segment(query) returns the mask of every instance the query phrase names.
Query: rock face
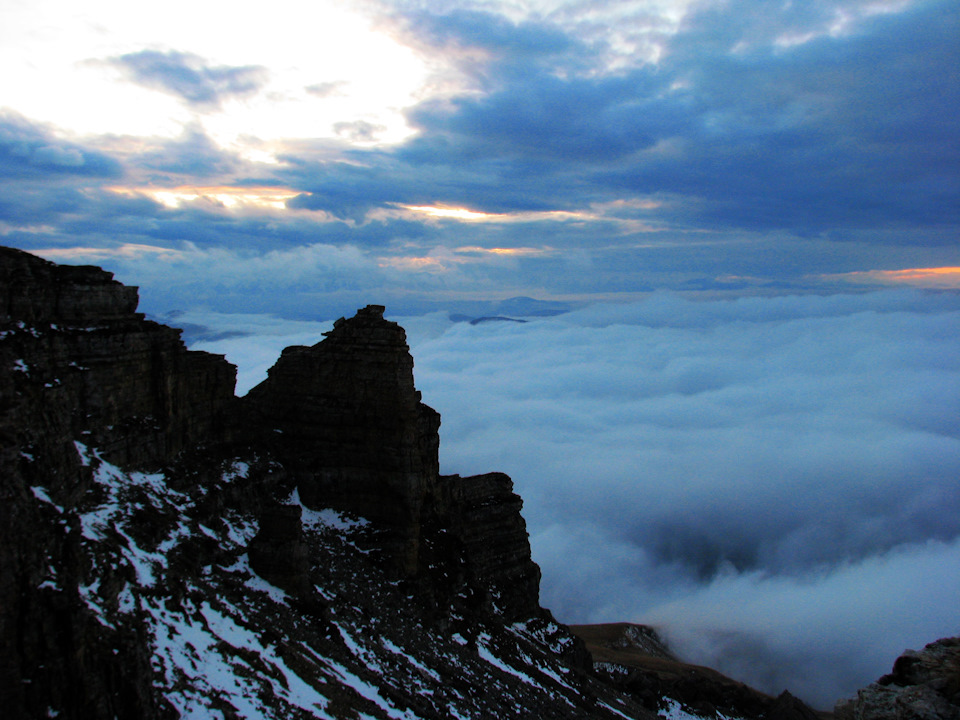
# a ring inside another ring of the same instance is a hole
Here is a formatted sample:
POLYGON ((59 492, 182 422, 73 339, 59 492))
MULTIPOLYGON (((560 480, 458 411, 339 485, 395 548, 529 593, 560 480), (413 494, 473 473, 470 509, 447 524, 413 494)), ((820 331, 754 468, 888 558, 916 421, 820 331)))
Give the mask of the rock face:
POLYGON ((312 347, 288 347, 268 374, 268 379, 250 391, 245 399, 255 426, 278 432, 279 453, 298 472, 300 496, 309 508, 333 507, 355 513, 392 528, 396 547, 390 548, 402 572, 416 572, 420 537, 418 531, 424 513, 436 510, 440 415, 423 403, 413 384, 413 363, 402 327, 383 318, 383 306, 368 306, 350 320, 339 319, 326 339, 312 347))
POLYGON ((920 652, 908 650, 895 661, 892 672, 857 693, 856 697, 838 703, 834 712, 836 720, 960 720, 960 638, 945 638, 929 644, 920 652))
POLYGON ((539 568, 532 562, 525 524, 520 513, 522 502, 512 491, 512 481, 501 472, 466 478, 439 475, 439 414, 423 403, 414 383, 413 363, 402 327, 383 318, 384 307, 372 305, 360 310, 354 318, 338 320, 325 339, 313 347, 288 347, 263 381, 244 398, 249 426, 274 440, 274 452, 297 475, 299 495, 306 506, 317 510, 329 507, 359 515, 389 530, 383 546, 398 576, 417 580, 428 595, 436 595, 438 577, 445 575, 444 590, 465 584, 486 603, 494 603, 519 618, 538 612, 539 568))
MULTIPOLYGON (((95 267, 59 266, 15 249, 0 248, 0 329, 5 370, 13 369, 20 374, 17 392, 3 395, 30 412, 43 408, 48 411, 44 421, 62 423, 70 439, 85 437, 108 458, 125 466, 157 466, 199 441, 219 442, 225 439, 227 418, 234 403, 235 369, 220 356, 185 350, 178 331, 146 320, 137 312, 137 290, 114 281, 112 274, 95 267)), ((37 428, 36 422, 26 422, 24 428, 37 428)))
POLYGON ((682 662, 671 653, 653 627, 625 623, 571 626, 571 630, 584 641, 594 660, 596 674, 635 698, 652 711, 664 709, 666 698, 668 707, 674 704, 688 714, 705 717, 727 717, 760 718, 772 720, 817 720, 817 714, 801 701, 785 691, 775 699, 757 691, 712 669, 682 662))
MULTIPOLYGON (((515 663, 545 652, 540 662, 559 663, 576 643, 538 604, 539 569, 532 561, 519 499, 508 476, 497 473, 468 478, 438 474, 439 414, 423 404, 413 382, 413 364, 403 330, 374 305, 343 321, 318 346, 287 349, 265 382, 242 400, 233 396, 235 369, 223 357, 185 350, 178 331, 147 320, 136 311, 138 293, 99 268, 59 266, 14 249, 0 248, 0 647, 0 697, 5 717, 167 717, 191 707, 233 717, 245 700, 221 701, 202 674, 189 683, 190 667, 177 665, 182 654, 207 652, 187 637, 207 626, 217 653, 237 652, 230 664, 264 683, 256 697, 278 693, 256 716, 305 717, 288 683, 313 682, 321 717, 392 716, 398 703, 417 706, 416 683, 444 683, 437 671, 397 668, 394 689, 381 688, 388 710, 379 710, 345 685, 360 677, 376 652, 385 668, 401 640, 426 663, 440 662, 437 647, 446 647, 450 671, 474 665, 478 683, 510 674, 483 652, 512 658, 511 643, 527 643, 515 663), (227 631, 243 622, 263 624, 256 632, 282 632, 288 659, 263 676, 264 663, 227 631), (398 619, 413 601, 410 617, 400 620, 391 646, 359 649, 351 638, 388 603, 398 619), (365 518, 370 527, 350 541, 339 540, 322 509, 331 508, 365 518), (340 671, 316 669, 317 652, 340 658, 340 671), (435 623, 436 638, 422 648, 424 623, 435 623), (324 633, 330 622, 340 623, 332 641, 324 633), (288 671, 300 674, 277 685, 276 676, 288 671), (209 624, 215 611, 232 620, 209 624), (524 631, 506 629, 522 619, 524 631)), ((498 714, 511 703, 553 703, 550 693, 521 684, 486 702, 498 714)), ((589 704, 569 717, 615 716, 589 704)), ((564 693, 575 699, 583 688, 573 679, 564 693)), ((418 717, 444 717, 425 705, 418 717)), ((467 695, 447 692, 450 704, 467 695)))
POLYGON ((302 509, 299 505, 275 505, 262 510, 259 517, 259 531, 248 546, 248 551, 250 566, 256 573, 275 585, 294 594, 303 594, 308 588, 309 565, 306 548, 302 539, 302 525, 301 521, 302 509))
POLYGON ((10 717, 19 717, 31 706, 36 711, 44 696, 54 701, 67 695, 79 712, 95 716, 137 716, 150 689, 141 679, 150 663, 147 648, 133 645, 123 659, 104 648, 98 623, 78 611, 76 597, 49 591, 51 567, 75 587, 92 580, 77 551, 82 531, 59 518, 52 522, 46 509, 72 507, 92 489, 91 471, 78 456, 76 440, 97 446, 105 457, 128 466, 158 466, 199 441, 220 442, 226 437, 226 416, 233 403, 235 369, 221 357, 185 351, 177 331, 147 321, 136 311, 137 291, 114 281, 111 274, 94 267, 62 267, 17 250, 0 247, 0 647, 0 702, 10 717), (50 503, 37 503, 38 495, 50 503))

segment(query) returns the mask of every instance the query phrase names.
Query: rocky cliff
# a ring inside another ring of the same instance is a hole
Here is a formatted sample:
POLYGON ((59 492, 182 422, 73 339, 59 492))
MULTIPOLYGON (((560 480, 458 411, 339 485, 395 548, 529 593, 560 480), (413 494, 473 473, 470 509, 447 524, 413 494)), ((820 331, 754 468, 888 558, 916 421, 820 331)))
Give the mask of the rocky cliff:
POLYGON ((45 695, 55 698, 67 690, 83 708, 94 702, 100 714, 132 712, 147 700, 150 685, 135 678, 149 670, 149 649, 139 648, 124 657, 102 650, 98 629, 78 607, 77 589, 92 579, 78 548, 80 528, 70 521, 66 508, 74 508, 95 489, 91 469, 78 455, 76 442, 90 443, 117 464, 143 467, 159 466, 199 442, 220 442, 226 439, 226 421, 233 403, 234 368, 219 357, 185 351, 177 331, 147 321, 136 312, 137 293, 98 268, 57 266, 17 250, 0 248, 0 610, 0 702, 10 717, 22 716, 45 695), (66 582, 75 592, 50 591, 66 582), (51 518, 49 507, 64 510, 51 518))
POLYGON ((243 398, 233 396, 235 369, 222 357, 185 350, 179 331, 150 322, 136 312, 137 293, 98 268, 58 266, 14 249, 0 248, 0 643, 0 703, 9 718, 597 718, 807 718, 805 707, 787 695, 774 701, 703 668, 693 674, 644 632, 623 635, 631 646, 599 647, 597 669, 585 643, 538 605, 539 569, 531 559, 521 500, 501 472, 467 477, 441 475, 438 460, 440 417, 420 399, 404 331, 375 305, 341 321, 316 346, 287 348, 264 382, 243 398))
POLYGON ((538 606, 539 568, 532 562, 519 499, 508 477, 497 473, 468 478, 438 474, 439 415, 420 401, 404 332, 374 305, 341 322, 316 347, 287 349, 264 383, 243 399, 233 397, 234 368, 221 357, 186 351, 177 331, 146 320, 136 312, 137 293, 98 268, 59 266, 5 247, 0 250, 0 635, 0 697, 7 717, 455 717, 511 717, 524 708, 541 708, 545 717, 611 717, 638 709, 582 672, 590 663, 579 642, 538 606))

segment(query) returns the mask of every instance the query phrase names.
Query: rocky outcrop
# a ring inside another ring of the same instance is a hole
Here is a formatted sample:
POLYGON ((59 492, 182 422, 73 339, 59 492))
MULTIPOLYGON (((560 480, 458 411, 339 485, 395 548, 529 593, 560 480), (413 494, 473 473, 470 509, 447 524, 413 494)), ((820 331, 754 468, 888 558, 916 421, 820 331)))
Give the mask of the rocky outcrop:
POLYGON ((448 524, 464 549, 465 563, 471 585, 481 589, 504 615, 510 617, 529 617, 539 611, 539 593, 540 569, 531 559, 529 542, 525 524, 521 514, 522 499, 514 493, 511 479, 503 473, 492 473, 470 477, 448 476, 440 479, 450 488, 453 509, 448 524))
POLYGON ((258 518, 259 531, 248 546, 248 554, 251 567, 257 574, 281 588, 295 594, 302 594, 307 590, 310 566, 307 554, 307 549, 302 540, 302 525, 301 521, 302 509, 299 505, 274 505, 263 509, 258 518))
POLYGON ((920 652, 908 650, 895 661, 892 672, 858 692, 856 697, 838 702, 834 713, 836 720, 960 720, 960 638, 945 638, 929 644, 920 652))
POLYGON ((727 717, 760 718, 764 720, 817 720, 818 715, 803 702, 786 691, 775 699, 712 669, 683 662, 674 656, 653 627, 629 623, 571 626, 571 631, 584 641, 594 660, 596 674, 631 695, 651 710, 663 710, 666 697, 690 714, 702 717, 727 717))
MULTIPOLYGON (((222 442, 234 402, 235 368, 220 356, 185 350, 178 331, 146 320, 137 312, 137 289, 116 282, 111 274, 95 267, 57 265, 17 250, 0 247, 0 359, 6 371, 13 370, 16 387, 3 396, 27 413, 41 413, 39 420, 19 423, 27 432, 41 428, 48 437, 51 423, 62 424, 66 440, 85 438, 108 458, 128 467, 159 466, 199 441, 222 442)), ((30 443, 21 437, 21 447, 30 443)))
POLYGON ((323 341, 312 347, 289 346, 268 373, 268 378, 250 391, 244 400, 250 414, 252 426, 275 434, 277 453, 298 472, 300 496, 309 508, 331 507, 361 515, 392 530, 391 554, 404 574, 416 573, 420 539, 419 530, 424 510, 443 512, 446 498, 437 496, 439 430, 440 416, 421 402, 420 393, 414 388, 413 363, 402 327, 383 318, 383 306, 368 306, 350 320, 339 319, 323 341))
POLYGON ((227 436, 226 420, 234 403, 234 368, 221 357, 186 351, 175 330, 147 321, 136 311, 137 291, 113 280, 112 275, 97 268, 59 266, 15 249, 0 248, 0 648, 0 703, 9 717, 40 716, 49 703, 75 708, 75 717, 149 717, 149 648, 129 637, 123 656, 103 638, 102 627, 78 602, 78 595, 56 590, 65 586, 78 588, 94 582, 115 588, 119 579, 113 570, 96 577, 78 550, 84 529, 67 516, 93 489, 93 471, 76 442, 97 447, 104 456, 129 467, 156 467, 170 462, 178 453, 202 442, 220 442, 227 436))
MULTIPOLYGON (((136 310, 138 293, 99 268, 58 266, 17 250, 0 248, 0 644, 0 701, 9 717, 36 717, 56 709, 64 717, 156 717, 169 712, 157 704, 151 645, 130 596, 131 588, 142 589, 141 607, 165 596, 157 617, 193 598, 221 560, 239 573, 244 567, 293 598, 308 622, 323 625, 329 592, 317 590, 319 545, 306 543, 304 513, 312 513, 311 537, 317 536, 316 511, 330 507, 366 518, 372 528, 359 557, 385 558, 391 584, 399 579, 432 619, 461 623, 464 637, 477 637, 476 618, 535 619, 558 639, 568 637, 538 605, 539 570, 532 560, 519 500, 507 476, 440 477, 438 457, 440 415, 423 403, 413 384, 413 364, 403 330, 373 305, 340 322, 313 348, 288 348, 263 384, 241 400, 233 395, 235 368, 219 356, 185 350, 178 331, 147 320, 136 310), (164 473, 131 475, 133 485, 120 490, 114 467, 164 473), (222 559, 223 548, 242 542, 243 558, 222 559), (130 511, 123 523, 112 524, 120 503, 130 511), (289 492, 296 486, 305 504, 290 503, 289 492), (225 515, 235 519, 219 535, 216 529, 225 515), (158 484, 176 482, 162 501, 158 484), (106 554, 98 560, 91 552, 96 545, 106 554), (192 519, 177 518, 177 506, 192 519)), ((362 597, 352 597, 350 607, 376 612, 362 597)))
POLYGON ((482 605, 494 606, 514 617, 527 617, 539 612, 539 568, 532 562, 520 497, 513 493, 511 479, 500 472, 466 478, 439 475, 439 414, 423 403, 414 383, 413 362, 403 328, 383 317, 384 307, 374 305, 361 309, 353 319, 339 319, 324 340, 312 347, 287 347, 264 381, 243 398, 250 427, 273 439, 275 454, 297 474, 299 495, 306 506, 316 509, 329 507, 361 516, 388 530, 383 548, 399 576, 417 580, 422 591, 434 597, 438 591, 457 593, 464 584, 482 605))

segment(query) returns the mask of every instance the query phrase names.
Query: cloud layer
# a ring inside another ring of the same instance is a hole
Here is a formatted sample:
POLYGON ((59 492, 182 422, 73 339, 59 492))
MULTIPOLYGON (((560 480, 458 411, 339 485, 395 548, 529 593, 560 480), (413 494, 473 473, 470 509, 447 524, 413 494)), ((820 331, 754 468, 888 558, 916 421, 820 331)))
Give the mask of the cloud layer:
MULTIPOLYGON (((960 631, 958 561, 960 557, 960 426, 960 300, 956 294, 886 291, 869 294, 692 301, 670 293, 655 293, 639 303, 591 306, 527 323, 453 323, 444 312, 398 319, 409 333, 418 387, 441 415, 441 470, 463 474, 508 471, 522 496, 535 559, 543 569, 542 602, 565 622, 637 621, 660 625, 678 652, 777 694, 786 687, 823 709, 884 673, 902 651, 960 631)), ((241 365, 240 393, 259 381, 285 344, 316 342, 328 324, 282 322, 188 313, 179 320, 250 336, 205 339, 194 346, 226 354, 241 365)))
MULTIPOLYGON (((398 2, 362 5, 368 34, 396 66, 422 79, 419 90, 390 100, 389 113, 350 113, 347 101, 378 60, 355 55, 332 75, 328 62, 310 67, 299 53, 295 64, 280 40, 265 39, 248 53, 222 47, 217 32, 187 34, 120 53, 93 42, 65 67, 103 73, 113 92, 129 93, 121 107, 103 109, 105 118, 131 106, 175 107, 181 135, 77 134, 24 115, 13 105, 0 114, 0 232, 8 245, 56 252, 75 247, 114 250, 132 244, 270 266, 277 254, 314 253, 327 246, 362 255, 371 266, 392 268, 400 294, 427 308, 435 285, 490 300, 491 294, 594 297, 659 288, 736 291, 821 289, 872 281, 908 282, 898 271, 960 266, 955 233, 960 224, 959 77, 960 7, 947 0, 872 1, 842 0, 772 6, 756 2, 652 3, 643 11, 619 4, 552 3, 536 11, 524 4, 398 2), (238 199, 245 188, 270 188, 283 201, 224 203, 223 189, 238 199), (482 253, 524 249, 527 255, 496 264, 482 253), (264 127, 290 128, 286 135, 265 134, 264 127), (392 126, 402 116, 406 131, 392 126)), ((160 288, 190 286, 189 266, 167 266, 172 282, 160 288)), ((302 314, 314 299, 290 287, 280 311, 290 314, 296 293, 302 314)), ((329 16, 347 32, 357 25, 342 12, 329 16)), ((284 279, 265 277, 264 293, 284 279)))
POLYGON ((418 385, 443 416, 441 462, 446 471, 470 473, 499 468, 511 474, 523 496, 536 559, 544 570, 543 601, 570 623, 631 620, 661 624, 681 651, 776 693, 787 687, 823 707, 883 673, 899 652, 960 630, 955 567, 960 555, 960 425, 955 410, 960 400, 960 307, 956 296, 889 292, 857 296, 762 298, 695 303, 662 293, 635 305, 594 307, 526 324, 458 325, 414 345, 418 385))

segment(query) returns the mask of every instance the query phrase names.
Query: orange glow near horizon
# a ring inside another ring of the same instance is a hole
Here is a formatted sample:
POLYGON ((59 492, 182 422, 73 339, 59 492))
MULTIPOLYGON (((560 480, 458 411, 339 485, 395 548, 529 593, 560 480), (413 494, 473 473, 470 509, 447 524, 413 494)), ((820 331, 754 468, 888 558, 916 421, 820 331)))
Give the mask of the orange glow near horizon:
POLYGON ((287 188, 263 186, 240 187, 228 186, 182 186, 171 188, 134 187, 130 188, 117 186, 106 188, 112 192, 123 195, 134 196, 138 195, 148 197, 172 209, 177 208, 186 203, 202 201, 216 204, 228 209, 239 209, 245 207, 280 210, 286 209, 286 202, 302 193, 287 188))
POLYGON ((916 268, 911 268, 899 270, 879 270, 859 271, 827 276, 829 277, 860 282, 895 285, 907 285, 916 287, 936 289, 960 289, 960 267, 950 267, 916 268))

